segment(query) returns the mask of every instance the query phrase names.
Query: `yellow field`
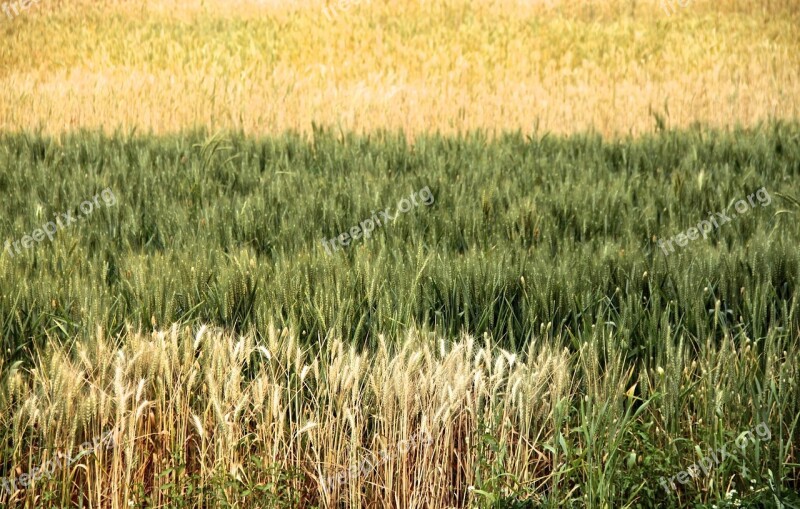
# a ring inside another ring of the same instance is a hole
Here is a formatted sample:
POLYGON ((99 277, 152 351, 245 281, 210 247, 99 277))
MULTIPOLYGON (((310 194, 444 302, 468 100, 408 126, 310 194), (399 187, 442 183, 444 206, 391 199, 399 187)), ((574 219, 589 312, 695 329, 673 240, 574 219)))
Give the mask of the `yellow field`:
POLYGON ((162 0, 144 7, 137 2, 75 2, 40 0, 11 20, 0 12, 0 28, 4 42, 0 51, 0 129, 39 128, 54 134, 79 127, 112 129, 120 128, 163 133, 199 126, 256 133, 310 130, 314 123, 357 131, 401 128, 411 135, 425 131, 455 132, 471 129, 570 132, 592 129, 608 136, 653 131, 656 111, 670 128, 689 125, 697 121, 714 126, 749 125, 771 118, 797 118, 800 102, 800 35, 800 2, 693 2, 669 15, 654 1, 568 2, 480 1, 403 1, 365 0, 347 9, 332 3, 326 16, 321 2, 173 2, 162 0))

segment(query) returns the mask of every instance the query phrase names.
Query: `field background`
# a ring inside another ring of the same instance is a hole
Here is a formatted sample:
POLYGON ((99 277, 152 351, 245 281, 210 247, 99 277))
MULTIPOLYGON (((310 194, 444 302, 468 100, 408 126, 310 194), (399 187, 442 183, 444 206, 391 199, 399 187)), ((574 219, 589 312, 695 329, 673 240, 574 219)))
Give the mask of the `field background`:
POLYGON ((110 431, 114 446, 87 453, 26 487, 0 488, 1 507, 221 507, 496 508, 589 507, 800 507, 800 298, 800 100, 800 4, 795 1, 691 1, 668 16, 655 2, 365 1, 346 10, 316 2, 41 1, 12 20, 0 16, 0 477, 18 477, 110 431), (321 243, 427 186, 435 198, 329 257, 321 243), (15 241, 108 187, 117 200, 21 254, 4 244, 15 241), (736 202, 762 189, 771 199, 666 257, 657 244, 718 212, 736 213, 736 202), (661 484, 722 446, 738 453, 667 494, 661 484), (760 422, 770 429, 769 440, 746 438, 760 422))
POLYGON ((13 20, 0 19, 0 128, 40 127, 51 134, 80 128, 138 128, 140 132, 167 133, 194 127, 240 130, 251 134, 280 133, 288 129, 311 132, 313 123, 357 132, 403 129, 406 133, 522 130, 561 133, 596 131, 607 136, 652 132, 657 114, 668 127, 685 127, 697 122, 717 127, 799 116, 800 14, 797 1, 692 1, 669 16, 655 1, 407 1, 367 0, 325 16, 322 2, 222 2, 218 1, 88 2, 42 0, 13 20))

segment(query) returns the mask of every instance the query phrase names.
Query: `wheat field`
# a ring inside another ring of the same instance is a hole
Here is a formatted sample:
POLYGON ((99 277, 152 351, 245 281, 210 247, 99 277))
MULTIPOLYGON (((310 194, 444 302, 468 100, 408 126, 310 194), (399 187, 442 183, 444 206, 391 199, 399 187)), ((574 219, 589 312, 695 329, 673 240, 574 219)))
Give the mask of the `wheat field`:
POLYGON ((7 234, 0 259, 0 503, 7 507, 600 507, 638 507, 767 503, 788 498, 798 489, 800 300, 796 292, 800 268, 797 182, 800 176, 800 126, 775 124, 742 131, 672 131, 617 143, 594 136, 423 137, 408 145, 403 135, 341 138, 337 131, 317 131, 311 139, 184 134, 171 137, 76 132, 59 138, 22 133, 0 135, 1 228, 7 234), (329 254, 322 243, 423 186, 435 198, 363 238, 329 254), (696 223, 708 210, 737 215, 749 192, 754 208, 667 256, 659 242, 696 223), (686 485, 674 478, 713 448, 739 449, 744 450, 686 485), (65 210, 82 218, 26 250, 24 238, 65 210), (772 439, 747 441, 747 431, 766 426, 772 439), (81 210, 100 189, 104 198, 89 216, 81 210))
POLYGON ((0 436, 0 507, 121 509, 294 508, 451 509, 800 507, 800 70, 800 2, 724 0, 297 0, 0 0, 0 436))

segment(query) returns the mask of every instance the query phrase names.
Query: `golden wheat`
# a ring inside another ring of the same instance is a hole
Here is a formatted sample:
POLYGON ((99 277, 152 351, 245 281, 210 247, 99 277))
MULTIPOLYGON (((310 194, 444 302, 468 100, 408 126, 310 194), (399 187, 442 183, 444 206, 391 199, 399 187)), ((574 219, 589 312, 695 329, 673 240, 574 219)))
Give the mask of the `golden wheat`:
MULTIPOLYGON (((395 345, 382 336, 374 354, 363 353, 337 339, 329 339, 314 353, 302 350, 294 333, 270 327, 263 342, 203 326, 198 333, 176 327, 146 335, 129 331, 123 342, 99 335, 70 349, 54 341, 38 355, 31 371, 13 365, 1 392, 9 398, 0 401, 4 424, 14 430, 14 464, 17 472, 31 471, 33 458, 49 458, 37 448, 67 451, 112 429, 115 448, 84 457, 78 468, 62 471, 13 494, 5 503, 15 508, 43 491, 55 489, 66 502, 78 489, 93 507, 121 508, 140 503, 138 486, 158 498, 176 480, 180 464, 204 486, 220 471, 240 482, 269 483, 277 473, 253 468, 252 454, 284 469, 296 469, 302 476, 290 482, 306 503, 375 507, 453 507, 468 499, 480 458, 476 454, 476 434, 487 425, 508 453, 503 457, 488 451, 486 461, 502 461, 504 470, 523 483, 546 482, 560 455, 544 447, 565 430, 560 405, 575 398, 616 410, 589 415, 600 444, 619 443, 633 385, 631 366, 624 361, 626 349, 614 336, 602 331, 571 355, 560 338, 533 338, 524 354, 516 355, 497 348, 487 334, 480 347, 467 335, 450 344, 413 330, 395 345)), ((690 347, 681 341, 652 362, 667 366, 669 377, 644 368, 637 383, 667 395, 653 416, 675 415, 669 395, 687 383, 698 383, 698 401, 717 401, 716 407, 699 413, 708 419, 726 409, 754 403, 737 396, 737 384, 756 373, 759 360, 750 348, 733 349, 730 339, 717 347, 708 342, 690 370, 683 361, 690 347)), ((773 372, 780 391, 798 377, 798 368, 787 356, 774 353, 773 372)), ((245 503, 228 490, 233 505, 245 503)), ((660 427, 678 423, 657 422, 660 427)), ((590 451, 592 442, 580 446, 590 451)))
POLYGON ((800 111, 800 40, 794 36, 799 19, 795 1, 771 2, 769 9, 752 2, 698 0, 668 16, 656 2, 594 2, 452 1, 432 2, 371 0, 327 19, 321 2, 177 2, 164 0, 143 6, 136 2, 45 2, 2 26, 10 36, 0 52, 0 129, 37 128, 54 134, 79 128, 131 128, 162 133, 197 127, 240 130, 258 134, 297 130, 309 133, 314 123, 358 132, 400 128, 409 133, 517 130, 568 133, 590 129, 609 135, 649 132, 657 125, 656 116, 669 128, 701 122, 714 126, 750 125, 772 118, 795 119, 800 111))

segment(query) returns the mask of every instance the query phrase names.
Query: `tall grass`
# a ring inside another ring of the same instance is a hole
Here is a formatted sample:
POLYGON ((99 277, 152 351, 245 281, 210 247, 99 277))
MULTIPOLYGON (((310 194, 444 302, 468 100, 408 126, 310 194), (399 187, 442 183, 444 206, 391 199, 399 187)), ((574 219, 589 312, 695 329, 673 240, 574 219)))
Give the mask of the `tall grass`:
POLYGON ((479 135, 459 138, 426 137, 409 146, 401 135, 341 138, 322 130, 311 138, 206 138, 200 134, 167 138, 73 135, 57 139, 25 134, 5 134, 0 140, 0 230, 5 240, 16 240, 108 186, 119 200, 20 255, 0 254, 0 316, 2 350, 13 360, 31 343, 47 336, 90 339, 97 324, 115 336, 127 326, 164 328, 175 322, 217 325, 242 332, 263 330, 268 323, 295 328, 306 344, 332 332, 363 345, 374 344, 380 332, 396 338, 410 328, 427 327, 446 337, 489 332, 506 347, 520 347, 548 321, 558 330, 575 330, 601 319, 611 322, 635 355, 653 356, 653 340, 666 329, 721 340, 725 331, 743 329, 753 337, 765 337, 771 327, 798 328, 797 184, 800 155, 797 126, 778 125, 734 133, 672 132, 635 141, 607 142, 588 136, 526 138, 513 134, 491 143, 479 135), (419 208, 329 257, 320 243, 427 185, 435 197, 433 206, 419 208), (684 231, 714 211, 733 210, 733 202, 763 187, 772 195, 772 205, 760 207, 666 257, 655 241, 684 231), (719 301, 720 319, 711 314, 719 301))

